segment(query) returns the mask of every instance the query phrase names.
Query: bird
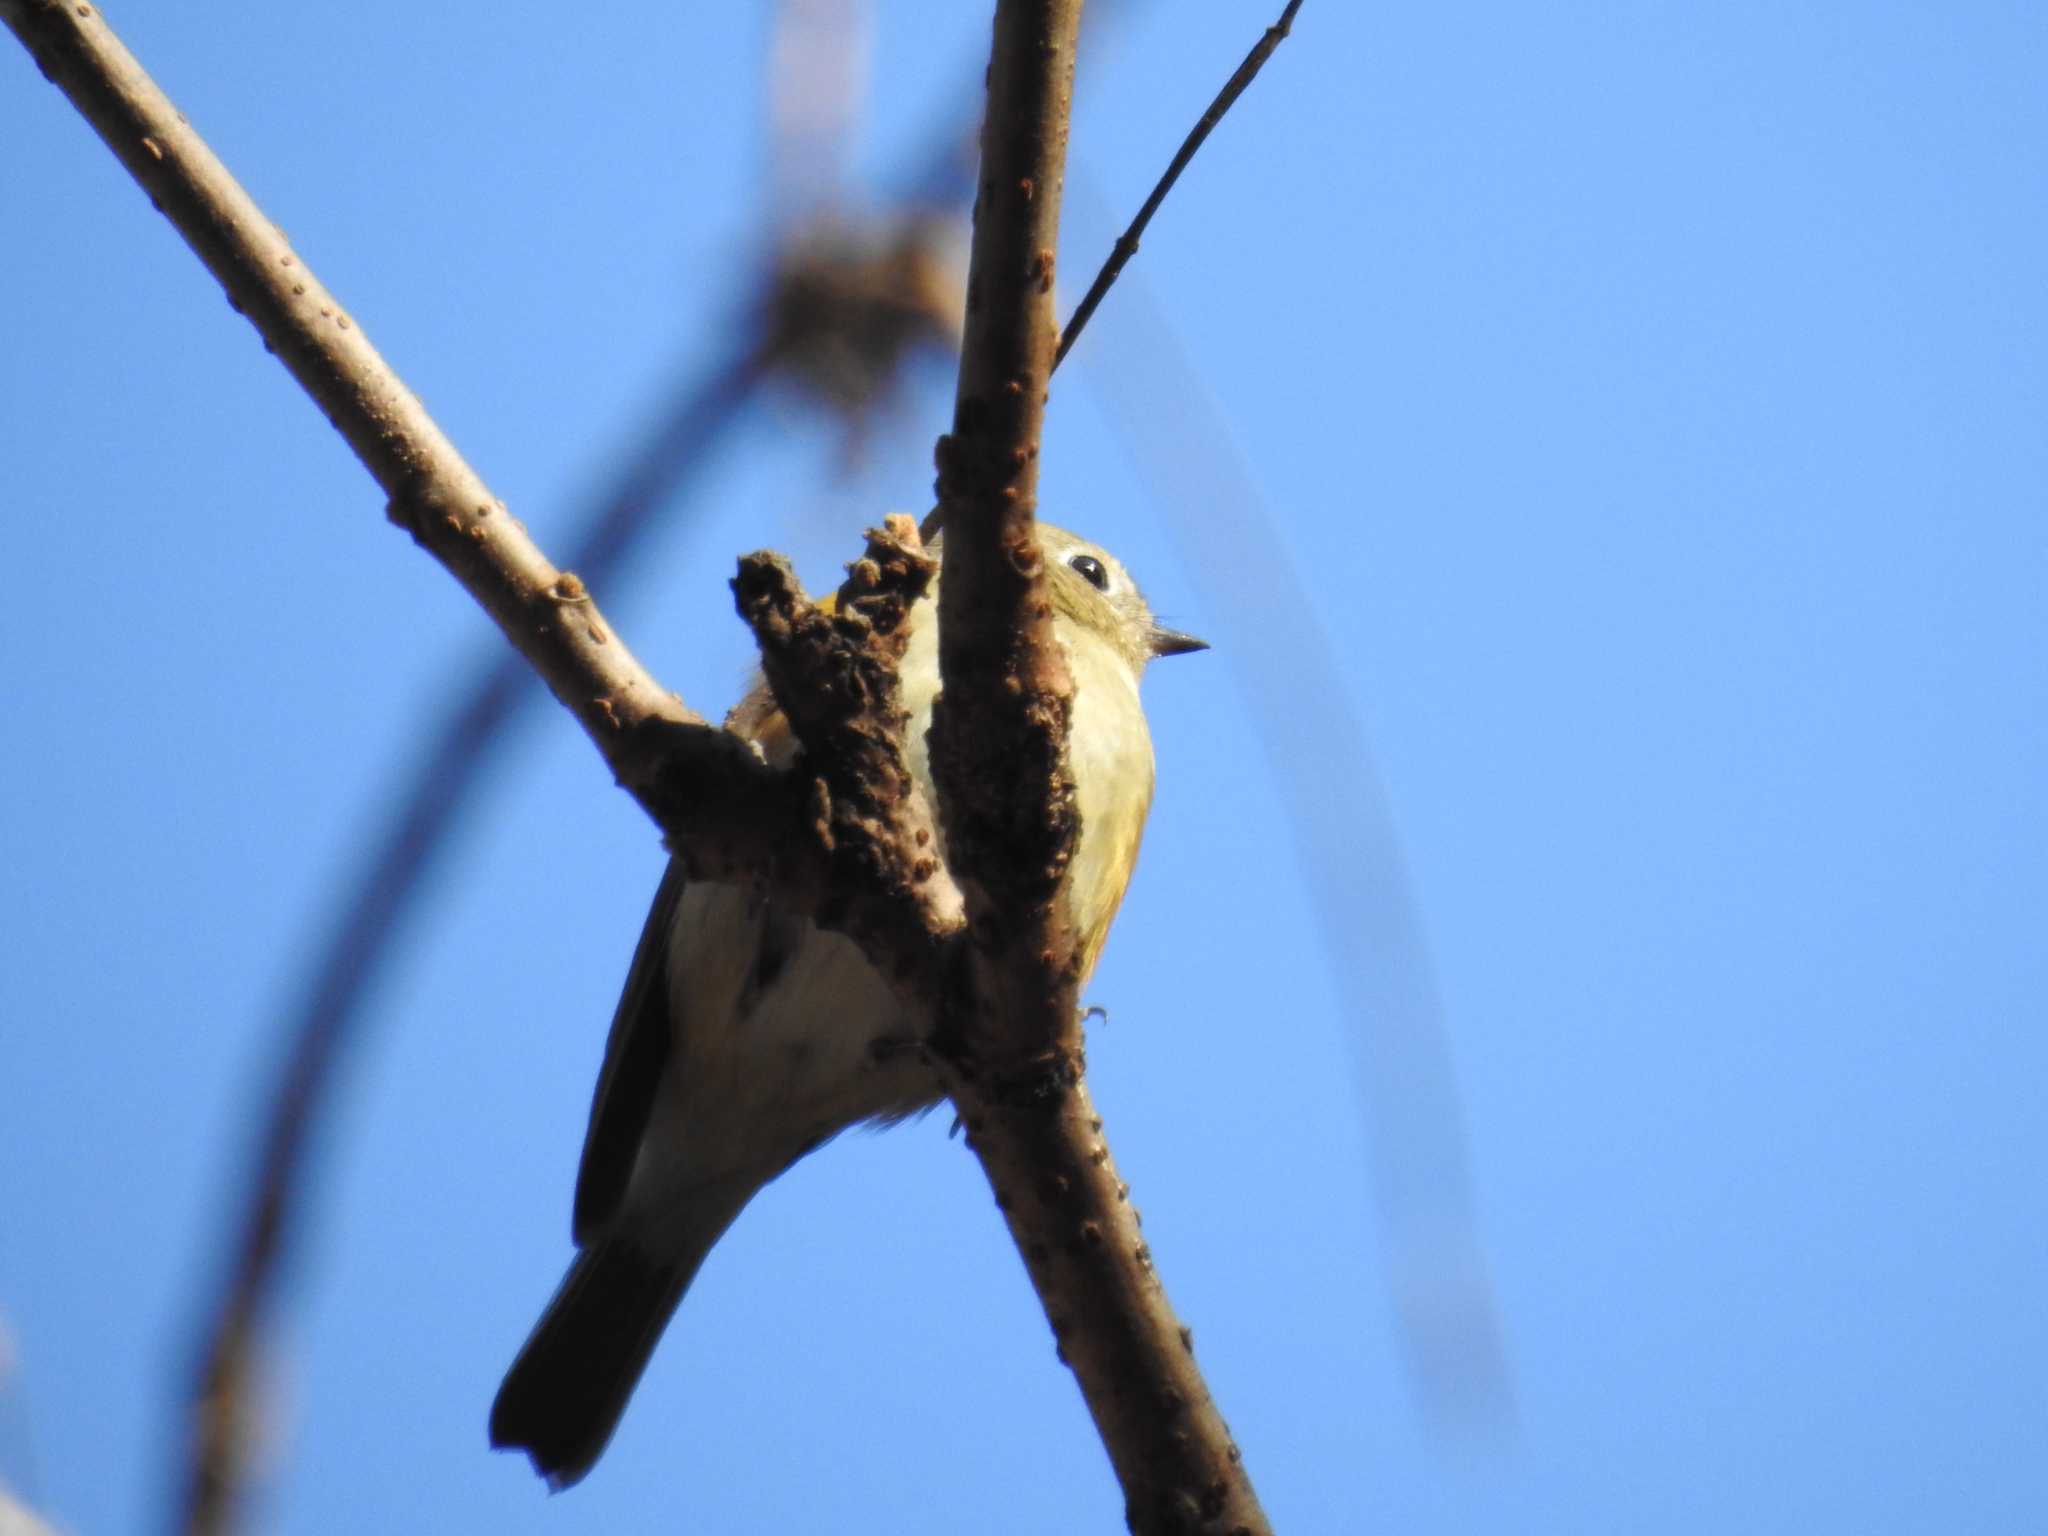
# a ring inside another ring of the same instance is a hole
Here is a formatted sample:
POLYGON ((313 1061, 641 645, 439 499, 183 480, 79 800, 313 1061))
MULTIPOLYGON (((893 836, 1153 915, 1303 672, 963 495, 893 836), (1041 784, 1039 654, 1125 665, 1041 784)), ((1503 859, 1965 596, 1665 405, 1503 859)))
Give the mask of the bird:
MULTIPOLYGON (((573 1201, 574 1261, 499 1387, 488 1426, 494 1447, 522 1450, 555 1492, 582 1480, 607 1446, 660 1336, 711 1249, 756 1193, 800 1159, 856 1123, 894 1124, 934 1106, 942 1089, 892 988, 853 942, 738 886, 689 881, 680 860, 670 860, 641 933, 614 1016, 592 1104, 573 1201)), ((1138 688, 1150 660, 1207 649, 1205 642, 1159 623, 1121 562, 1100 546, 1043 522, 1036 528, 1057 636, 1075 684, 1068 753, 1080 820, 1063 901, 1079 938, 1083 983, 1092 971, 1134 868, 1154 785, 1154 758, 1138 688)), ((936 804, 925 737, 940 689, 936 581, 911 610, 899 676, 910 770, 930 803, 936 804)), ((759 681, 727 720, 775 767, 793 761, 798 748, 765 683, 759 681)))

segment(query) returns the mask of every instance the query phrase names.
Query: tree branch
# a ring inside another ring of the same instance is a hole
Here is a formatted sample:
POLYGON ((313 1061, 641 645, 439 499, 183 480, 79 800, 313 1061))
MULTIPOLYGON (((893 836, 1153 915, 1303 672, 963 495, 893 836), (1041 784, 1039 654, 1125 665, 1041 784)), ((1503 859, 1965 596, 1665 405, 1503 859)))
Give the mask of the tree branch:
POLYGON ((1270 1536, 1270 1528, 1237 1448, 1194 1359, 1192 1331, 1180 1323, 1158 1277, 1126 1184, 1117 1175, 1077 1058, 1068 1074, 1037 1098, 1023 1102, 971 1104, 955 1090, 970 1145, 980 1158, 1045 1310, 1062 1359, 1074 1372, 1125 1495, 1127 1525, 1138 1536, 1270 1536))
POLYGON ((952 434, 939 440, 937 489, 943 526, 940 649, 942 689, 929 740, 950 862, 966 900, 981 1009, 962 1019, 966 1048, 981 1058, 1027 1058, 1079 1048, 1077 938, 1054 904, 1077 833, 1074 787, 1064 758, 1074 685, 1054 633, 1035 534, 1037 458, 1053 347, 1053 276, 1080 0, 1003 0, 997 7, 968 280, 962 363, 952 434))
POLYGON ((954 427, 937 449, 939 516, 945 530, 940 598, 942 690, 929 739, 950 864, 966 898, 971 944, 965 1001, 949 997, 934 1055, 1125 1491, 1127 1522, 1142 1536, 1200 1532, 1252 1536, 1269 1529, 1239 1455, 1194 1363, 1190 1340, 1161 1287, 1085 1086, 1078 995, 1081 955, 1058 900, 1079 825, 1066 748, 1074 686, 1054 634, 1034 528, 1037 461, 1046 390, 1055 350, 1052 286, 1080 6, 1077 0, 998 0, 954 427))
POLYGON ((1287 35, 1303 0, 1289 0, 1278 20, 1266 30, 1187 136, 1133 220, 1120 237, 1060 336, 1053 364, 1054 370, 1065 359, 1108 291, 1137 252, 1142 235, 1175 183, 1212 131, 1249 86, 1287 35))

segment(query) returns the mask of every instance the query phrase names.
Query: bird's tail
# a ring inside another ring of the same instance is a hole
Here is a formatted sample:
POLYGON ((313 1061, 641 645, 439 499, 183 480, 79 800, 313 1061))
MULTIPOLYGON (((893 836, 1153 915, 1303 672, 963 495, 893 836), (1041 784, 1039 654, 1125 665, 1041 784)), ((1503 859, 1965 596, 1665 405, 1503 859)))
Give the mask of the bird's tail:
POLYGON ((525 1448, 537 1472, 557 1491, 578 1482, 590 1469, 610 1439, 657 1342, 710 1245, 709 1241, 682 1260, 653 1258, 628 1239, 613 1236, 599 1241, 579 1255, 501 1384, 490 1417, 490 1440, 498 1449, 525 1448))

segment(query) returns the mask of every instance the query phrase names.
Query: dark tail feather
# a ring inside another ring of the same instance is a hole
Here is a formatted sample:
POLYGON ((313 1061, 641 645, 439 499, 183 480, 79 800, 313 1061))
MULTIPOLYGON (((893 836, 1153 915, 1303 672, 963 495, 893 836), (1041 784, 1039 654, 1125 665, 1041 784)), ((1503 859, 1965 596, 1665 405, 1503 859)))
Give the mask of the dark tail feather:
POLYGON ((588 1472, 608 1442, 658 1340, 697 1267, 654 1261, 625 1239, 605 1239, 579 1255, 499 1388, 490 1419, 491 1442, 498 1448, 525 1448, 536 1470, 556 1492, 577 1482, 588 1472))

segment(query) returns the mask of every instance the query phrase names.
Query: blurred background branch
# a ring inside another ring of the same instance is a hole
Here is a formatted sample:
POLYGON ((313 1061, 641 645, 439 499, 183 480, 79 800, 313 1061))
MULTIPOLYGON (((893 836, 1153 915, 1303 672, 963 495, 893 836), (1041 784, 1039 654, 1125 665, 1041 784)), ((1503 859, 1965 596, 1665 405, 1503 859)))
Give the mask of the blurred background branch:
POLYGON ((51 1530, 36 1514, 32 1506, 38 1495, 38 1481, 21 1364, 16 1342, 4 1311, 0 1311, 0 1536, 54 1536, 51 1530))

